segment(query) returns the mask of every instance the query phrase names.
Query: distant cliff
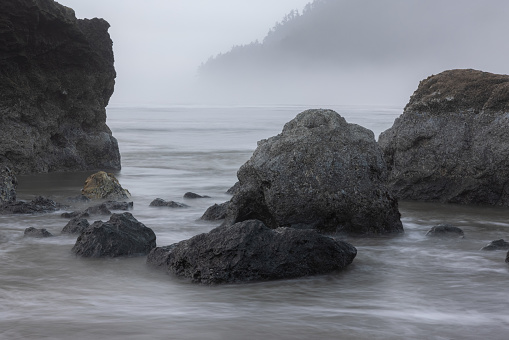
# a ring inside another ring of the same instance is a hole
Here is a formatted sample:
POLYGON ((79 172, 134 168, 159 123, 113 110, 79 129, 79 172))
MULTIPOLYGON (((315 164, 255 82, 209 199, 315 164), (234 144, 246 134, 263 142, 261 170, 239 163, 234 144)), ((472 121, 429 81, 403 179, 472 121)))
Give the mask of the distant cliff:
POLYGON ((74 11, 51 0, 1 0, 0 5, 0 163, 8 166, 18 173, 26 173, 96 169, 120 169, 120 156, 117 143, 106 123, 106 107, 113 92, 116 74, 111 40, 108 32, 109 24, 103 19, 77 20, 74 11))

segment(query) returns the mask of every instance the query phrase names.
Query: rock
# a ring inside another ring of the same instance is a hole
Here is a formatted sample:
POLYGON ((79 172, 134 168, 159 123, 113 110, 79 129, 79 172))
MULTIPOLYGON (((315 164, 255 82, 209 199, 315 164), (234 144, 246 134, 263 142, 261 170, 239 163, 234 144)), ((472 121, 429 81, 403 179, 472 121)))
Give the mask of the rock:
POLYGON ((187 199, 191 199, 204 198, 210 198, 210 196, 203 196, 192 192, 189 192, 185 193, 183 197, 187 199))
POLYGON ((61 233, 64 234, 81 234, 84 230, 90 226, 88 220, 82 217, 75 217, 67 223, 67 225, 62 229, 61 233))
POLYGON ((240 190, 240 183, 237 181, 233 186, 226 191, 227 194, 234 195, 240 190))
POLYGON ((44 213, 53 212, 59 210, 65 206, 62 205, 50 199, 40 196, 39 196, 29 202, 23 201, 19 201, 7 203, 0 206, 0 214, 25 214, 44 213))
POLYGON ((77 195, 79 196, 72 197, 68 197, 67 200, 68 202, 75 203, 87 203, 91 201, 88 197, 81 195, 77 195))
POLYGON ((63 213, 62 212, 61 217, 66 218, 74 218, 79 217, 83 218, 91 216, 90 215, 89 213, 82 211, 75 211, 73 212, 67 213, 63 213))
POLYGON ((53 235, 45 229, 40 229, 32 227, 28 227, 30 228, 26 228, 24 232, 24 237, 44 238, 48 237, 52 237, 53 235))
POLYGON ((508 263, 509 263, 509 251, 506 256, 505 262, 508 263))
POLYGON ((111 201, 104 202, 104 203, 107 209, 114 210, 121 210, 125 211, 132 210, 133 208, 133 202, 124 202, 112 201, 111 201))
POLYGON ((426 234, 426 236, 435 237, 456 237, 462 238, 464 237, 464 233, 462 229, 446 224, 440 224, 436 226, 433 226, 426 234))
POLYGON ((395 122, 392 127, 380 135, 379 142, 390 170, 389 184, 396 196, 401 199, 427 201, 435 201, 466 204, 483 204, 509 206, 509 114, 509 75, 499 75, 473 70, 450 70, 428 78, 420 82, 419 86, 412 96, 403 113, 395 122))
POLYGON ((215 204, 207 209, 200 219, 202 220, 206 220, 213 221, 225 219, 230 202, 225 202, 221 204, 215 204))
POLYGON ((113 214, 108 222, 96 221, 81 233, 72 249, 75 254, 85 257, 109 257, 128 256, 147 255, 156 245, 156 236, 152 230, 134 218, 132 214, 125 212, 121 214, 113 214))
POLYGON ((84 186, 81 194, 91 199, 126 199, 131 197, 129 191, 123 188, 113 174, 101 171, 89 176, 86 180, 84 186))
POLYGON ((110 211, 105 203, 103 203, 98 205, 87 208, 84 213, 91 215, 106 215, 108 216, 112 214, 112 212, 110 211))
POLYGON ((485 251, 500 250, 509 250, 509 243, 502 239, 498 239, 500 240, 495 240, 491 242, 487 245, 480 249, 485 251))
POLYGON ((155 248, 148 257, 148 263, 158 267, 166 268, 168 272, 183 277, 188 278, 197 283, 213 284, 294 278, 311 275, 323 274, 342 269, 349 265, 356 256, 356 248, 346 242, 338 241, 320 234, 314 230, 301 230, 290 228, 269 229, 261 221, 251 220, 217 228, 206 234, 202 234, 168 247, 162 248, 155 248))
POLYGON ((230 225, 244 220, 255 219, 261 220, 267 226, 274 229, 278 227, 313 228, 327 232, 344 232, 356 234, 374 234, 397 233, 403 231, 397 200, 391 195, 385 184, 387 173, 385 161, 371 131, 355 124, 349 124, 338 114, 331 110, 306 110, 285 125, 281 134, 260 142, 252 157, 239 170, 237 174, 240 184, 240 190, 232 197, 225 224, 230 225))
POLYGON ((156 198, 151 202, 149 206, 156 207, 162 207, 181 208, 185 208, 189 207, 188 205, 181 203, 173 201, 166 201, 160 198, 156 198))
POLYGON ((13 172, 9 168, 4 166, 5 167, 0 167, 0 204, 12 202, 16 202, 16 192, 17 180, 13 172))
POLYGON ((113 92, 116 74, 111 40, 108 32, 109 24, 103 19, 76 19, 74 11, 51 0, 10 0, 0 2, 0 141, 0 163, 7 165, 18 174, 57 171, 70 171, 100 169, 120 169, 120 156, 117 141, 106 124, 106 107, 113 92))

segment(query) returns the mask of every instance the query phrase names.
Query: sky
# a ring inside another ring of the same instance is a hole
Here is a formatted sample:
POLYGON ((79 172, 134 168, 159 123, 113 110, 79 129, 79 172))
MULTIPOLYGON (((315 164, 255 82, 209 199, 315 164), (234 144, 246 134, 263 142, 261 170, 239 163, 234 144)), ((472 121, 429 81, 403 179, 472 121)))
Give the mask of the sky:
POLYGON ((230 50, 232 46, 246 44, 257 39, 261 41, 272 27, 294 8, 301 11, 310 0, 145 0, 58 0, 59 3, 73 9, 77 18, 103 18, 111 24, 109 32, 112 39, 117 73, 115 92, 110 100, 110 106, 135 105, 166 105, 192 103, 193 99, 189 95, 199 65, 210 57, 230 50))

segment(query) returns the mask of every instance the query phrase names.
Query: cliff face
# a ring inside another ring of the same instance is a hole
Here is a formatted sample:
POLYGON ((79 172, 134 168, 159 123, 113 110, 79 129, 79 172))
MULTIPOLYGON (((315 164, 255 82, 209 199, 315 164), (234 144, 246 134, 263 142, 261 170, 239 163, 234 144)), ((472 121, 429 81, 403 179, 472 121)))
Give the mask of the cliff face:
POLYGON ((108 33, 109 24, 104 19, 80 20, 76 19, 74 11, 51 0, 1 0, 0 5, 0 162, 19 173, 86 170, 95 169, 120 169, 120 156, 117 143, 106 123, 106 107, 114 89, 115 70, 111 39, 108 33))

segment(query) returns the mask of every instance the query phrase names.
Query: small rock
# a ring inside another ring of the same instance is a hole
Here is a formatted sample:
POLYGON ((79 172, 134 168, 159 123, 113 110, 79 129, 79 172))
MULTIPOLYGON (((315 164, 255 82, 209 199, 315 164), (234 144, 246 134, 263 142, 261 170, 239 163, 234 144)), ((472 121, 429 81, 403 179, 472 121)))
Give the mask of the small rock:
POLYGON ((124 202, 112 201, 111 201, 104 202, 105 205, 108 209, 113 210, 124 210, 122 211, 132 210, 133 208, 133 202, 124 202))
POLYGON ((75 217, 67 223, 67 225, 62 229, 61 233, 64 234, 81 234, 84 230, 90 226, 90 225, 87 219, 80 217, 75 217))
POLYGON ((65 218, 69 218, 82 217, 82 218, 89 217, 90 215, 89 213, 82 211, 75 211, 73 212, 69 212, 63 213, 62 212, 61 217, 65 218))
POLYGON ((207 209, 200 219, 203 220, 213 221, 225 219, 226 217, 228 207, 230 202, 229 201, 221 204, 215 204, 207 209))
POLYGON ((88 198, 93 199, 126 199, 131 197, 129 191, 123 188, 113 174, 100 171, 88 177, 85 182, 84 186, 82 190, 82 194, 88 198))
POLYGON ((502 239, 498 239, 500 240, 495 240, 491 242, 487 245, 480 249, 485 251, 500 250, 509 250, 509 243, 502 239))
POLYGON ((67 201, 74 203, 85 203, 90 201, 91 200, 87 197, 83 195, 79 195, 74 197, 69 197, 68 196, 67 201))
POLYGON ((464 237, 464 233, 462 229, 446 224, 439 224, 441 225, 433 226, 426 234, 426 236, 435 237, 458 237, 462 238, 464 237))
POLYGON ((93 215, 111 215, 112 213, 108 208, 106 204, 104 203, 98 205, 90 207, 85 210, 85 214, 86 213, 93 215))
POLYGON ((186 192, 183 197, 187 199, 191 199, 204 198, 210 198, 210 196, 204 196, 191 192, 186 192))
POLYGON ((53 236, 52 234, 45 229, 40 229, 32 227, 28 227, 30 228, 26 228, 24 232, 24 237, 44 238, 53 236))
POLYGON ((160 198, 157 198, 151 202, 149 206, 156 207, 162 207, 181 208, 185 208, 189 207, 188 205, 181 203, 173 201, 166 201, 160 198))

